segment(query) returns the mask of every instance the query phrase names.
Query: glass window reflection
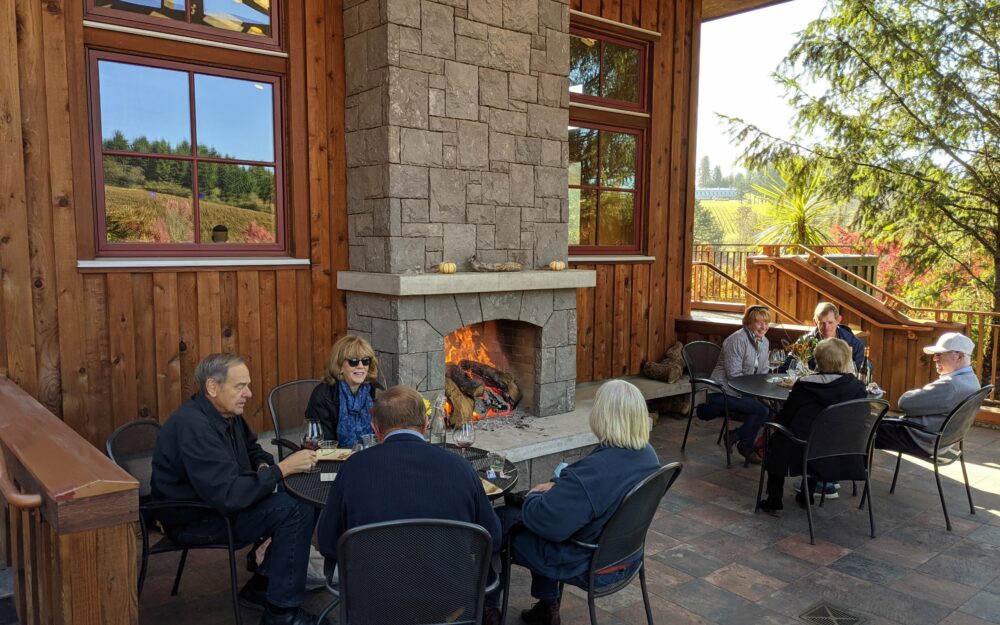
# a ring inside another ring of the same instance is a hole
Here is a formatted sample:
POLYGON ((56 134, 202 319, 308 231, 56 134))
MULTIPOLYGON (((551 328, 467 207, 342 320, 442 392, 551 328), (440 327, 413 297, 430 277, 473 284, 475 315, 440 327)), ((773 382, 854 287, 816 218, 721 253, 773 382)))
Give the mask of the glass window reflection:
POLYGON ((601 42, 596 39, 583 37, 578 35, 570 34, 570 66, 569 79, 570 85, 569 89, 571 93, 598 96, 600 84, 600 54, 601 42))
POLYGON ((271 36, 271 0, 192 0, 191 19, 193 23, 208 25, 220 29, 262 36, 271 36))
POLYGON ((630 102, 639 102, 639 49, 624 46, 611 42, 604 42, 603 59, 603 97, 630 102))
POLYGON ((191 140, 188 79, 188 72, 101 60, 98 64, 98 79, 100 92, 102 140, 106 149, 163 154, 191 154, 191 140))
POLYGON ((576 127, 571 127, 569 131, 569 158, 571 177, 576 176, 576 181, 570 180, 570 184, 585 185, 594 185, 598 184, 597 152, 599 131, 595 129, 576 127))
POLYGON ((186 18, 186 5, 185 0, 97 0, 96 6, 110 8, 138 14, 184 22, 186 18))
POLYGON ((103 160, 105 215, 107 241, 111 243, 191 243, 194 239, 194 225, 190 162, 176 159, 106 156, 103 160))
POLYGON ((276 184, 274 168, 270 167, 201 162, 198 166, 200 225, 202 242, 218 242, 260 244, 270 244, 276 242, 276 184), (219 241, 219 232, 227 232, 225 240, 219 241))
POLYGON ((601 131, 601 185, 607 187, 634 189, 635 185, 637 162, 637 136, 633 134, 601 131))
POLYGON ((635 240, 635 194, 630 192, 602 191, 600 195, 600 213, 598 243, 603 246, 623 246, 632 245, 635 240))
POLYGON ((196 121, 198 128, 199 155, 269 162, 275 160, 274 145, 273 88, 272 84, 225 77, 195 74, 195 95, 196 121))
POLYGON ((588 189, 569 189, 569 235, 568 239, 570 245, 596 245, 597 191, 588 189))

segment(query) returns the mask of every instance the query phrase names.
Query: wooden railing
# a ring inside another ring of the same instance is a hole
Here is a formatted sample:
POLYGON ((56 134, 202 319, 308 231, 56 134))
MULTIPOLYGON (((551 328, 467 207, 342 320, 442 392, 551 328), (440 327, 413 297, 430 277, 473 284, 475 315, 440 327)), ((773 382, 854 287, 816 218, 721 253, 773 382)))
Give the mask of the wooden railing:
POLYGON ((20 625, 136 625, 138 618, 136 590, 136 528, 138 521, 138 483, 88 442, 6 377, 0 377, 0 491, 6 563, 13 571, 15 605, 20 625))
POLYGON ((706 273, 729 285, 731 289, 738 291, 741 295, 741 301, 745 302, 749 300, 750 304, 758 303, 766 306, 775 312, 778 319, 783 319, 788 323, 797 323, 795 317, 791 314, 783 310, 775 303, 752 289, 735 278, 725 273, 725 271, 711 263, 702 261, 696 261, 692 263, 693 267, 702 269, 706 273))

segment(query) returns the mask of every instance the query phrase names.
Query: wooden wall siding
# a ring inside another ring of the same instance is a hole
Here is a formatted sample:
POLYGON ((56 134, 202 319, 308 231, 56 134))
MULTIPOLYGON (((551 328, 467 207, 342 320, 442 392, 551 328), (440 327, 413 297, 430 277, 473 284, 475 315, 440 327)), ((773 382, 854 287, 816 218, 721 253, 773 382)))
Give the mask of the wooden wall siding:
POLYGON ((699 3, 682 0, 571 0, 571 9, 659 32, 662 38, 651 47, 651 126, 647 140, 650 147, 646 225, 646 254, 655 258, 651 263, 615 262, 596 264, 574 264, 574 268, 597 269, 597 287, 578 290, 577 303, 578 318, 577 379, 582 382, 638 373, 643 360, 661 360, 667 347, 675 340, 674 319, 688 311, 690 292, 689 282, 693 209, 694 115, 696 109, 699 3))
POLYGON ((102 448, 107 435, 122 423, 141 417, 164 419, 193 391, 192 372, 200 357, 221 350, 240 352, 250 360, 254 395, 246 414, 253 428, 269 428, 265 392, 280 382, 321 374, 332 342, 346 331, 345 295, 335 288, 335 271, 347 268, 343 113, 343 32, 341 3, 307 0, 288 19, 290 60, 288 87, 288 183, 297 195, 289 210, 292 254, 310 258, 313 266, 291 269, 195 270, 80 272, 76 260, 90 257, 94 245, 88 230, 92 209, 84 55, 83 3, 76 0, 0 1, 0 188, 0 369, 92 443, 102 448))

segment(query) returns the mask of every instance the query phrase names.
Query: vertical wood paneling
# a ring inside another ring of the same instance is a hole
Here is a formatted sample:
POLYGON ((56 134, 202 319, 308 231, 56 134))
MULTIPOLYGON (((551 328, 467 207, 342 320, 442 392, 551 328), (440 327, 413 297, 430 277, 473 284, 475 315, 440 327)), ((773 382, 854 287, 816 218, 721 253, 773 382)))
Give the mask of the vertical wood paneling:
MULTIPOLYGON (((585 381, 592 380, 594 363, 593 357, 594 337, 594 288, 586 288, 577 290, 577 324, 578 330, 576 359, 577 381, 585 381)), ((576 268, 593 270, 595 266, 589 265, 581 265, 576 268)))
POLYGON ((635 26, 640 26, 641 20, 640 16, 642 0, 621 0, 621 21, 624 23, 635 26))
POLYGON ((275 296, 277 301, 276 335, 277 341, 277 379, 279 383, 309 377, 308 370, 303 376, 299 376, 299 366, 297 338, 298 332, 298 319, 296 313, 295 298, 296 280, 295 271, 277 271, 276 276, 276 292, 275 296))
POLYGON ((601 17, 615 21, 620 22, 622 21, 621 16, 621 4, 622 0, 601 0, 601 17))
POLYGON ((221 351, 231 353, 238 352, 237 339, 237 318, 238 314, 237 281, 236 272, 226 272, 220 273, 220 307, 221 329, 221 351))
MULTIPOLYGON (((314 342, 324 342, 328 341, 327 335, 323 334, 323 329, 312 324, 315 317, 310 306, 312 290, 310 285, 314 283, 313 276, 304 271, 296 271, 297 289, 297 312, 299 316, 298 323, 299 330, 297 355, 299 359, 299 378, 317 377, 324 370, 326 356, 318 362, 314 362, 312 349, 314 342)), ((329 347, 326 348, 328 354, 329 347)))
POLYGON ((136 327, 134 320, 133 288, 131 276, 125 273, 112 273, 107 276, 107 286, 108 304, 107 308, 108 322, 109 351, 111 370, 111 392, 116 410, 112 411, 111 431, 128 421, 139 417, 136 351, 135 347, 136 327))
POLYGON ((612 327, 612 377, 627 375, 630 361, 629 354, 631 325, 630 320, 632 293, 632 266, 628 264, 616 264, 614 268, 614 287, 612 327))
POLYGON ((146 273, 132 275, 132 297, 135 331, 135 353, 137 382, 136 386, 139 418, 158 417, 162 424, 168 416, 157 411, 156 338, 153 305, 153 275, 146 273))
POLYGON ((613 315, 614 297, 614 265, 598 265, 596 269, 597 273, 597 285, 594 290, 595 311, 594 316, 594 367, 593 374, 595 379, 600 380, 606 379, 612 376, 613 341, 614 321, 613 315))
POLYGON ((200 294, 197 289, 197 275, 192 272, 184 272, 177 275, 178 291, 180 295, 178 306, 178 329, 179 335, 178 350, 180 366, 180 395, 177 399, 177 406, 185 399, 196 392, 193 376, 195 367, 202 357, 207 354, 199 341, 198 318, 200 294))
MULTIPOLYGON (((259 273, 254 271, 242 271, 237 273, 239 315, 237 328, 238 342, 238 353, 248 360, 251 378, 253 384, 258 384, 262 378, 260 308, 259 273)), ((244 416, 248 423, 255 431, 259 431, 263 423, 260 394, 255 394, 246 404, 244 416)))
POLYGON ((155 336, 154 341, 157 404, 156 409, 159 420, 163 422, 180 403, 181 392, 180 379, 180 361, 178 349, 180 339, 177 300, 178 296, 177 285, 177 273, 155 273, 153 277, 153 307, 155 336))
POLYGON ((222 351, 221 291, 219 272, 198 272, 197 277, 198 321, 198 342, 201 356, 222 351))
POLYGON ((601 16, 601 0, 581 0, 581 5, 580 10, 591 15, 601 16))
POLYGON ((647 360, 648 322, 648 312, 649 264, 638 264, 633 266, 632 293, 630 320, 630 359, 628 369, 629 374, 639 373, 642 361, 647 360))
POLYGON ((107 300, 105 276, 98 274, 84 275, 84 313, 86 332, 84 339, 87 377, 90 388, 84 399, 86 417, 81 426, 77 426, 76 431, 89 440, 102 440, 112 431, 106 413, 112 404, 108 329, 107 300))
POLYGON ((263 423, 262 430, 270 429, 270 415, 267 405, 266 399, 268 391, 278 384, 278 354, 276 286, 275 271, 262 271, 259 276, 260 324, 260 351, 261 377, 253 383, 254 392, 260 399, 263 423))
POLYGON ((34 341, 35 333, 25 329, 34 327, 34 316, 29 258, 29 243, 22 136, 17 37, 17 21, 13 3, 8 0, 0 6, 0 83, 0 186, 3 191, 0 195, 0 291, 4 300, 1 332, 5 332, 7 375, 33 395, 37 393, 37 365, 34 341))
MULTIPOLYGON (((347 175, 346 134, 344 126, 341 122, 345 114, 346 80, 327 80, 327 123, 330 188, 328 202, 328 207, 347 207, 347 175)), ((330 215, 330 229, 328 237, 331 248, 330 260, 332 265, 322 279, 329 282, 331 289, 330 345, 347 332, 346 294, 335 286, 336 271, 349 269, 349 251, 347 210, 331 210, 330 215)), ((345 76, 344 27, 343 18, 339 15, 327 21, 327 75, 345 76)), ((328 356, 328 348, 318 349, 323 343, 316 341, 317 351, 313 360, 322 371, 328 356)))

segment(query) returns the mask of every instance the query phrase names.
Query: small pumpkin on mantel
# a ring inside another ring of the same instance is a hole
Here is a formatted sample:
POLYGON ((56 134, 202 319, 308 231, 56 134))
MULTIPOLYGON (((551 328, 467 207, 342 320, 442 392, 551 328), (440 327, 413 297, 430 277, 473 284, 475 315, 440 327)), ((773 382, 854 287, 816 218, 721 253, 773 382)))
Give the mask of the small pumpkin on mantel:
POLYGON ((554 260, 549 263, 549 269, 553 271, 562 271, 566 269, 567 265, 565 261, 558 260, 554 260))
POLYGON ((439 273, 446 274, 453 274, 457 272, 457 267, 456 263, 452 262, 443 262, 439 264, 438 269, 439 273))

